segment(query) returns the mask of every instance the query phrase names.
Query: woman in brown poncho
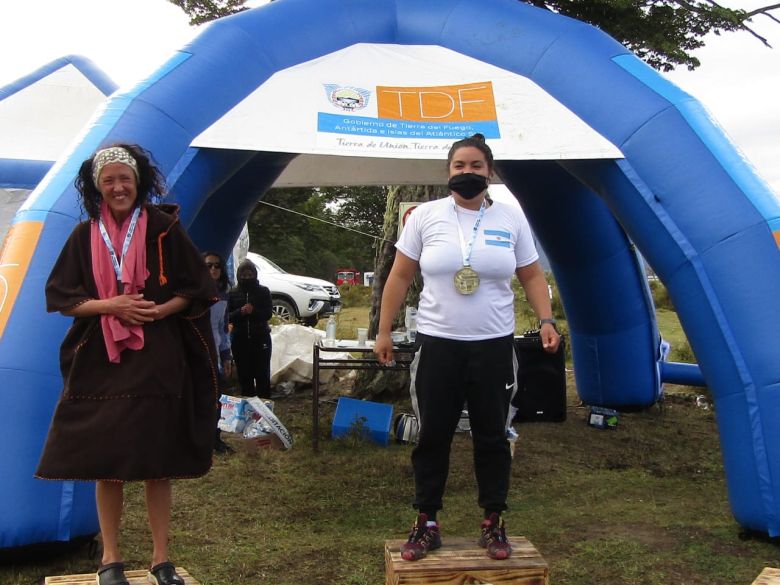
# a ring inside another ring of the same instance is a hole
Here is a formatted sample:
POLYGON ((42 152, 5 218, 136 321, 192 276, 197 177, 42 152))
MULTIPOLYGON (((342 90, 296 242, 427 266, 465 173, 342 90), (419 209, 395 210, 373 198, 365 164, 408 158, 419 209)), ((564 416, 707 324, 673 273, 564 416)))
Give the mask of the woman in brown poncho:
POLYGON ((101 150, 81 165, 76 184, 89 219, 75 227, 57 260, 46 286, 47 309, 75 318, 60 348, 60 359, 64 388, 57 406, 36 476, 44 479, 97 481, 96 500, 103 545, 102 563, 97 575, 98 585, 123 585, 127 583, 118 544, 125 481, 144 481, 147 508, 153 541, 150 581, 159 585, 183 585, 168 558, 168 544, 172 478, 198 477, 210 470, 217 411, 216 358, 210 326, 208 307, 217 300, 217 291, 200 255, 178 221, 176 205, 149 205, 149 196, 164 194, 164 180, 145 150, 135 145, 120 145, 101 150))

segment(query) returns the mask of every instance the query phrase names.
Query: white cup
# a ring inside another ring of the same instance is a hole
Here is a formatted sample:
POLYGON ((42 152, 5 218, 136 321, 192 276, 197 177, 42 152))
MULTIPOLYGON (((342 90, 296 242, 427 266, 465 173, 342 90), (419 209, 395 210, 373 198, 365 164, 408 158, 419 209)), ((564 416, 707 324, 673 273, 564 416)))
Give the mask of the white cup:
POLYGON ((357 328, 357 338, 358 346, 364 346, 366 345, 368 329, 366 328, 357 328))

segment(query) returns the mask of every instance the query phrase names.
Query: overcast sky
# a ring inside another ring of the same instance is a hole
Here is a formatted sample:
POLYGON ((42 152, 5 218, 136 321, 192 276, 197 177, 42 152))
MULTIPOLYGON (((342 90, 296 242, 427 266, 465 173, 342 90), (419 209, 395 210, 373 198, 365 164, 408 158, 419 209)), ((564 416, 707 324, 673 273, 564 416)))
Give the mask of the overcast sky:
MULTIPOLYGON (((0 0, 0 87, 59 57, 75 53, 87 57, 121 86, 131 85, 157 69, 170 55, 198 33, 188 25, 188 17, 178 8, 166 0, 0 0)), ((703 65, 694 72, 678 71, 666 75, 676 84, 701 101, 776 193, 780 194, 780 25, 765 17, 754 17, 753 27, 767 37, 777 49, 767 49, 756 39, 745 33, 708 37, 706 48, 696 53, 703 65)), ((766 4, 770 0, 722 0, 722 5, 750 9, 766 4)), ((264 0, 255 0, 248 5, 263 4, 264 0)))

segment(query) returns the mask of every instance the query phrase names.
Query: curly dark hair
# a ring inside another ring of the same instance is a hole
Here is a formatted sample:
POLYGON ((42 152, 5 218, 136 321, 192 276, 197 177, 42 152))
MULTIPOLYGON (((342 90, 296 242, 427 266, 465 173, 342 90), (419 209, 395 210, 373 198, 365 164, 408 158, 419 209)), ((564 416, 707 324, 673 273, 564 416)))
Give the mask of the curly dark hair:
POLYGON ((484 135, 480 133, 475 133, 474 135, 462 139, 453 143, 448 153, 447 162, 447 168, 449 168, 455 153, 458 149, 466 147, 474 147, 481 151, 484 155, 490 171, 494 171, 494 161, 492 152, 489 146, 486 144, 484 135))
MULTIPOLYGON (((119 143, 110 145, 125 148, 136 161, 138 168, 138 179, 136 207, 145 204, 151 196, 162 197, 166 194, 165 179, 161 172, 154 163, 151 153, 138 145, 132 144, 119 143)), ((81 203, 83 208, 91 219, 99 218, 102 195, 93 180, 93 163, 95 152, 91 157, 82 163, 74 184, 80 195, 81 203)))

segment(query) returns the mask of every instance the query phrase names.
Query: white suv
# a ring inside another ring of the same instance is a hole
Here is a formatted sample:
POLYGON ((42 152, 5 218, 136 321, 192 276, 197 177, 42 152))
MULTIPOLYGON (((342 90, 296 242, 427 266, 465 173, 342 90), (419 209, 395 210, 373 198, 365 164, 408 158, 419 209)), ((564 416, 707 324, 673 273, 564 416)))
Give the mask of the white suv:
POLYGON ((290 274, 263 256, 250 252, 246 256, 257 268, 259 282, 270 289, 273 305, 273 312, 281 320, 287 322, 301 321, 307 325, 315 325, 320 318, 339 311, 341 306, 340 293, 336 285, 325 280, 290 274))

